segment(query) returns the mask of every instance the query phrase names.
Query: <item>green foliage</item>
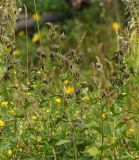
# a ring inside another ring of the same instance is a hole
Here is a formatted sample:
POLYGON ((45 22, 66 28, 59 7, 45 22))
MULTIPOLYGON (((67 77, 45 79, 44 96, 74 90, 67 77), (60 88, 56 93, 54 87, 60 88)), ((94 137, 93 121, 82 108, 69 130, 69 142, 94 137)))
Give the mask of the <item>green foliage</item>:
MULTIPOLYGON (((32 37, 33 41, 22 33, 18 34, 23 38, 16 37, 18 47, 23 45, 25 49, 17 50, 11 46, 7 48, 5 41, 9 41, 8 45, 14 43, 13 37, 9 36, 10 31, 7 29, 4 33, 8 36, 4 40, 0 42, 0 48, 2 52, 0 64, 2 66, 0 80, 0 135, 0 159, 6 160, 9 159, 23 159, 27 160, 31 159, 35 160, 42 159, 68 160, 72 159, 77 160, 83 160, 98 159, 102 160, 121 159, 126 160, 139 158, 139 144, 138 127, 139 119, 138 98, 139 94, 138 91, 139 75, 130 63, 130 56, 133 65, 136 60, 132 44, 132 35, 132 31, 125 32, 125 38, 118 34, 120 27, 118 23, 113 23, 112 28, 118 37, 117 39, 119 47, 114 53, 112 60, 107 60, 103 57, 97 59, 97 63, 94 64, 94 72, 87 76, 80 68, 80 64, 83 60, 82 56, 80 51, 85 50, 86 42, 86 34, 80 34, 80 40, 77 33, 78 44, 73 44, 74 47, 69 47, 66 45, 68 38, 56 28, 58 27, 49 23, 46 27, 32 37), (108 66, 104 65, 101 61, 106 61, 108 66), (36 44, 34 47, 32 43, 36 44), (18 53, 23 52, 23 54, 18 53)), ((89 31, 88 26, 84 26, 81 30, 89 31)), ((9 20, 9 23, 15 23, 16 15, 14 21, 9 20)), ((137 30, 135 29, 133 34, 137 36, 137 30)), ((101 39, 101 33, 96 41, 101 39)), ((96 23, 93 27, 97 30, 96 23)), ((100 21, 99 27, 102 25, 100 21)), ((115 34, 112 32, 111 36, 115 34)), ((87 25, 91 26, 91 23, 87 25)))
MULTIPOLYGON (((68 6, 66 4, 63 0, 35 0, 35 1, 37 5, 38 12, 40 13, 52 11, 61 11, 68 10, 68 6)), ((34 7, 31 6, 34 6, 34 0, 29 0, 31 1, 25 0, 17 0, 17 3, 18 7, 22 7, 24 3, 27 7, 29 9, 27 10, 31 13, 34 13, 34 7)))

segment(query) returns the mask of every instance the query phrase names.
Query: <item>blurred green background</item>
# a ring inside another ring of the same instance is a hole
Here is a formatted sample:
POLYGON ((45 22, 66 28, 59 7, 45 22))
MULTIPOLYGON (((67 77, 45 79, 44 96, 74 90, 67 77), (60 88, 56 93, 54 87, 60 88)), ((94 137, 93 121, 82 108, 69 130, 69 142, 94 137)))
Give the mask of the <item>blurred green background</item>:
MULTIPOLYGON (((113 53, 117 48, 117 32, 120 33, 123 28, 125 23, 124 10, 125 10, 124 5, 121 1, 115 0, 117 1, 107 0, 94 0, 90 1, 89 5, 82 5, 82 9, 78 10, 70 6, 63 0, 36 0, 37 14, 38 17, 41 17, 41 15, 56 11, 60 12, 64 14, 69 12, 72 16, 69 20, 68 18, 63 21, 57 21, 58 26, 58 33, 63 33, 64 32, 67 38, 63 43, 63 48, 75 48, 79 45, 80 41, 84 34, 86 35, 80 47, 80 52, 82 56, 82 61, 81 66, 82 70, 90 72, 92 69, 92 63, 97 61, 96 55, 101 61, 102 64, 105 58, 110 59, 113 53)), ((21 31, 17 34, 16 38, 17 46, 17 55, 25 64, 26 54, 26 38, 25 33, 21 31)), ((37 55, 37 49, 40 46, 39 41, 40 37, 37 35, 38 31, 36 26, 36 30, 33 31, 29 37, 29 54, 31 59, 35 59, 37 55)), ((19 0, 17 5, 23 9, 21 15, 24 15, 24 3, 27 7, 28 11, 28 15, 34 17, 36 13, 35 12, 34 1, 23 0, 19 0)), ((49 47, 48 43, 50 42, 46 41, 49 31, 45 24, 40 27, 41 33, 41 37, 43 42, 43 46, 47 49, 49 47)))

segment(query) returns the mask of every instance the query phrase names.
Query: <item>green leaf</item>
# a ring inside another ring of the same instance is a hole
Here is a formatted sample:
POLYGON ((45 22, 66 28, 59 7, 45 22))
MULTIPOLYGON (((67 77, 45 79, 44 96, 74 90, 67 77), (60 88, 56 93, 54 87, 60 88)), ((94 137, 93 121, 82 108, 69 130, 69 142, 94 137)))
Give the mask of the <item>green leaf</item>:
POLYGON ((98 148, 96 147, 90 147, 92 148, 87 148, 86 151, 90 156, 96 156, 96 155, 100 154, 100 152, 98 148))
POLYGON ((66 143, 69 143, 71 141, 67 140, 60 140, 54 145, 62 145, 66 143))
POLYGON ((117 126, 116 125, 116 129, 123 127, 126 123, 127 122, 119 122, 117 126))
POLYGON ((82 143, 78 144, 77 143, 77 147, 78 151, 84 151, 86 147, 90 147, 88 146, 92 145, 93 142, 89 141, 85 142, 82 143))

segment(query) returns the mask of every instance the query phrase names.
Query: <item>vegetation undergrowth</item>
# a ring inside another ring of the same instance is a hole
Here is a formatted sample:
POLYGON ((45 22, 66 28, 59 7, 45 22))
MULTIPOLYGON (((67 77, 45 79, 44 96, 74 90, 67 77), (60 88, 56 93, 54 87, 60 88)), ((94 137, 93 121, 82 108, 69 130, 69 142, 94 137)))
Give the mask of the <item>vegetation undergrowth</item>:
MULTIPOLYGON (((37 160, 41 159, 56 160, 88 160, 92 159, 97 160, 109 160, 114 159, 131 160, 139 159, 139 144, 138 125, 139 119, 138 96, 139 98, 138 87, 139 78, 138 71, 139 29, 138 8, 138 2, 134 0, 132 1, 124 0, 129 17, 129 24, 122 33, 119 33, 118 24, 114 24, 115 31, 117 35, 117 49, 110 60, 105 59, 108 69, 106 70, 106 66, 102 65, 101 60, 97 57, 98 62, 93 65, 94 73, 91 83, 89 78, 80 73, 79 65, 83 59, 79 49, 84 42, 87 33, 83 34, 76 48, 69 47, 69 49, 62 44, 67 38, 64 33, 59 34, 57 26, 50 23, 46 24, 47 35, 47 39, 43 39, 38 25, 38 31, 39 37, 38 45, 40 46, 36 52, 34 59, 30 61, 29 48, 29 40, 27 34, 28 30, 26 29, 25 37, 26 45, 26 50, 25 65, 21 65, 22 57, 16 57, 17 52, 14 32, 16 19, 20 13, 21 9, 16 8, 16 1, 4 0, 0 3, 1 32, 0 43, 0 99, 0 158, 4 160, 13 159, 18 159, 37 160), (99 76, 100 74, 108 78, 103 83, 99 76), (9 7, 12 11, 9 13, 9 7), (43 47, 47 44, 47 48, 43 47)), ((36 15, 37 11, 35 0, 34 4, 36 15)), ((28 14, 25 6, 25 14, 28 14)))

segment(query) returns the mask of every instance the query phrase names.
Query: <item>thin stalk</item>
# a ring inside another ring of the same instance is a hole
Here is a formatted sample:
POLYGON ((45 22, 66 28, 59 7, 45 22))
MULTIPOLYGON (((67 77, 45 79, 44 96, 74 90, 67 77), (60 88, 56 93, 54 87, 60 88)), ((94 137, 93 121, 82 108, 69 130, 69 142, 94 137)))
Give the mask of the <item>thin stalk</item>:
POLYGON ((102 116, 101 121, 102 130, 101 139, 101 149, 102 147, 100 156, 99 160, 102 160, 103 158, 103 153, 104 139, 104 121, 102 116))
MULTIPOLYGON (((37 29, 39 34, 40 40, 41 54, 41 59, 42 65, 44 65, 43 52, 43 48, 41 35, 39 23, 38 17, 36 20, 37 24, 37 29)), ((35 14, 38 15, 36 4, 36 0, 34 0, 34 2, 35 14)))
POLYGON ((29 61, 28 56, 29 51, 28 38, 28 33, 27 24, 28 26, 27 17, 28 14, 27 13, 27 8, 24 4, 25 11, 25 15, 26 27, 26 51, 27 57, 26 61, 27 65, 26 63, 27 71, 27 81, 28 79, 28 72, 29 68, 28 65, 29 61))
POLYGON ((77 152, 76 147, 75 134, 75 129, 73 127, 72 133, 72 137, 73 149, 74 160, 77 160, 77 152))
POLYGON ((73 152, 73 156, 74 158, 72 159, 77 160, 78 160, 77 153, 76 144, 75 133, 75 129, 68 114, 66 115, 68 115, 68 119, 72 130, 72 140, 73 152))
POLYGON ((54 160, 57 160, 56 153, 54 147, 53 148, 54 160))

